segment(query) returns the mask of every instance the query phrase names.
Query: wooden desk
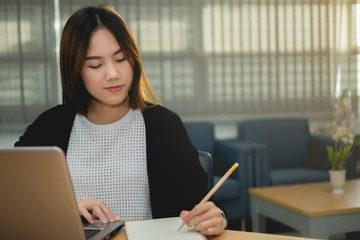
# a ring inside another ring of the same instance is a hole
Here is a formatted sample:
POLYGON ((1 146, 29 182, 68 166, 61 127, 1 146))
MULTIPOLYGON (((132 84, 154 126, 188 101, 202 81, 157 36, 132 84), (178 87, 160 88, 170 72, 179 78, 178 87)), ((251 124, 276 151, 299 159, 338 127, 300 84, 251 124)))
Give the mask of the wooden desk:
MULTIPOLYGON (((208 240, 311 240, 308 238, 283 236, 277 235, 267 234, 255 233, 239 231, 225 230, 224 233, 219 236, 213 237, 208 237, 208 240)), ((114 240, 127 240, 126 232, 123 228, 116 236, 111 239, 114 240)))
POLYGON ((251 210, 253 225, 253 231, 258 232, 266 232, 265 217, 269 217, 293 228, 300 232, 302 236, 325 239, 329 239, 329 235, 335 233, 358 231, 360 230, 360 179, 346 181, 345 194, 336 195, 331 193, 331 187, 329 182, 290 185, 259 188, 253 188, 249 190, 251 201, 251 210))

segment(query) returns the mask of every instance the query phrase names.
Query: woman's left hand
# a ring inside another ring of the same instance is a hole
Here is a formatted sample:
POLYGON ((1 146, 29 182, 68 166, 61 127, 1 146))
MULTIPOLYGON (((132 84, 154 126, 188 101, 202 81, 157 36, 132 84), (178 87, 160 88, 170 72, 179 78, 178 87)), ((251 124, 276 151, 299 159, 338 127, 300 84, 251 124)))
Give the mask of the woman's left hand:
POLYGON ((227 222, 222 215, 222 211, 212 202, 210 201, 196 205, 191 211, 182 211, 180 215, 181 219, 185 222, 188 227, 195 227, 196 230, 205 235, 218 235, 222 233, 227 226, 227 222))

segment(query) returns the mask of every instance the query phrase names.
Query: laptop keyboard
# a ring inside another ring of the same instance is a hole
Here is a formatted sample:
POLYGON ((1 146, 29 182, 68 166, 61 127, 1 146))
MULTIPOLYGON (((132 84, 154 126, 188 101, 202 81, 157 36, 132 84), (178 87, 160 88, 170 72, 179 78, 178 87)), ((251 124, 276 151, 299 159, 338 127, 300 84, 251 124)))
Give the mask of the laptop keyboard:
POLYGON ((92 229, 86 229, 84 230, 86 239, 88 239, 100 231, 102 230, 94 229, 96 230, 92 229))

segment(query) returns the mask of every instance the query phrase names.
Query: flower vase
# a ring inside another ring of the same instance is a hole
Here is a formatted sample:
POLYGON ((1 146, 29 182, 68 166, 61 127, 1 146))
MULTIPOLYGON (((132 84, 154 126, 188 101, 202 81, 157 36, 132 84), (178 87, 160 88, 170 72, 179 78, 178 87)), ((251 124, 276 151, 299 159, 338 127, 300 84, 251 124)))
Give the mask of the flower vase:
POLYGON ((344 189, 346 178, 346 170, 330 170, 329 172, 331 187, 332 185, 332 194, 342 194, 344 193, 344 189))

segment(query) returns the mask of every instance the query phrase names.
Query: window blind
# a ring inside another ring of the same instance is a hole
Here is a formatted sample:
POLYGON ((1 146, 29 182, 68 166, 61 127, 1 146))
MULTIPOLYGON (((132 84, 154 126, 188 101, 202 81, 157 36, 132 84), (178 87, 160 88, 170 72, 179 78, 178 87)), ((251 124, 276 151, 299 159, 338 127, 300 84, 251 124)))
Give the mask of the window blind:
MULTIPOLYGON (((356 36, 358 31, 357 20, 356 1, 314 0, 153 0, 115 0, 104 2, 112 5, 125 19, 139 45, 146 72, 152 85, 164 105, 178 113, 185 120, 206 120, 218 122, 239 121, 245 118, 277 116, 301 116, 316 120, 330 120, 333 114, 333 102, 336 96, 346 89, 353 91, 355 96, 359 95, 358 78, 358 66, 359 53, 356 36)), ((54 3, 50 1, 37 1, 0 1, 0 31, 7 34, 0 34, 0 86, 0 129, 7 129, 15 123, 24 125, 32 121, 37 114, 57 102, 57 90, 54 16, 54 3)), ((60 23, 62 27, 70 15, 81 6, 89 5, 88 1, 72 0, 58 0, 60 12, 60 23)), ((104 1, 93 1, 89 4, 100 4, 104 1)))

